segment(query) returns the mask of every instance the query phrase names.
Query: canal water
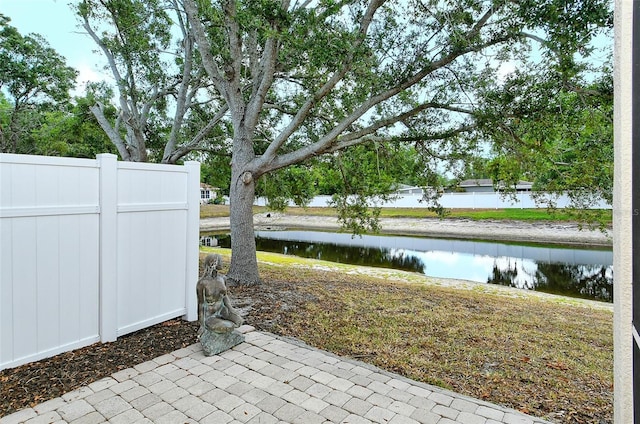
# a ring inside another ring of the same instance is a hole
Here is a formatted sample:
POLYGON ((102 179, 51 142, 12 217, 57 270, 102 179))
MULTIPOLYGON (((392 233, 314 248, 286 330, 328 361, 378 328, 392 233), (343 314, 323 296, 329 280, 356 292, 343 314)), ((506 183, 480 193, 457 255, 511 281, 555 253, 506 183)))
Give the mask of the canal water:
MULTIPOLYGON (((367 235, 353 237, 349 234, 312 231, 256 231, 256 242, 258 250, 342 263, 398 269, 422 273, 428 276, 469 280, 477 282, 500 285, 609 302, 613 302, 613 254, 611 249, 594 249, 572 248, 544 245, 528 245, 494 242, 377 235, 367 235)), ((216 244, 222 247, 230 247, 230 235, 202 234, 203 244, 216 244)))

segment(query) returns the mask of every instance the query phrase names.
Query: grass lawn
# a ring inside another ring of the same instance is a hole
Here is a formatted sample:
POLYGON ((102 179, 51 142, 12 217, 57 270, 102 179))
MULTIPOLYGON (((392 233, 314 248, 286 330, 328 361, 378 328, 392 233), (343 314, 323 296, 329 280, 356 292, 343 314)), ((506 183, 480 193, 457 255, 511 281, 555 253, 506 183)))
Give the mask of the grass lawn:
MULTIPOLYGON (((259 328, 261 322, 276 323, 264 329, 283 335, 296 337, 311 345, 345 356, 355 358, 414 379, 450 389, 459 393, 514 408, 526 413, 560 423, 590 423, 613 422, 613 364, 612 311, 610 305, 586 302, 492 286, 466 283, 457 284, 399 271, 361 268, 259 252, 260 269, 264 284, 257 289, 280 301, 263 316, 254 317, 259 328)), ((242 296, 243 288, 232 288, 232 292, 242 296)), ((227 256, 229 250, 215 249, 227 256)))
MULTIPOLYGON (((558 210, 552 212, 544 209, 452 209, 445 218, 464 218, 478 220, 484 219, 503 220, 542 221, 575 221, 577 215, 558 210)), ((436 214, 424 208, 383 208, 380 216, 388 218, 437 218, 436 214)), ((335 209, 315 207, 311 208, 303 208, 293 207, 286 209, 285 213, 293 215, 304 215, 337 216, 335 209)), ((200 218, 222 217, 229 216, 229 205, 202 205, 200 211, 200 218)), ((589 219, 595 222, 604 222, 606 226, 611 224, 613 213, 609 210, 595 210, 591 211, 583 211, 582 219, 589 219)), ((254 213, 267 212, 267 207, 254 207, 254 213)))

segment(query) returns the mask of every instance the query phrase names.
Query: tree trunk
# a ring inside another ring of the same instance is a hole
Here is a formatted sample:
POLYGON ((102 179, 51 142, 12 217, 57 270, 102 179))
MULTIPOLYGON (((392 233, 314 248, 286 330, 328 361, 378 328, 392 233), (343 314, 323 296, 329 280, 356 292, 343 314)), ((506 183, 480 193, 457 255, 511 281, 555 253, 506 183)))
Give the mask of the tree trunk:
POLYGON ((248 285, 260 284, 256 254, 256 247, 253 220, 253 206, 255 194, 255 181, 252 174, 247 166, 253 158, 253 152, 250 139, 245 135, 238 135, 234 141, 234 150, 230 191, 230 218, 232 258, 228 278, 233 284, 248 285))

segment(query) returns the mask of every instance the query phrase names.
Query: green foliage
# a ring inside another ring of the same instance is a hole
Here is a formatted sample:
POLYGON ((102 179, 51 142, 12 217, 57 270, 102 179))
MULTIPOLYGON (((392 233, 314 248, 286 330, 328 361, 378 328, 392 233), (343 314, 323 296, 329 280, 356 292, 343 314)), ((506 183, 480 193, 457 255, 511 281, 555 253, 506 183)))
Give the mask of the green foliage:
POLYGON ((221 193, 228 196, 229 194, 229 185, 231 176, 231 172, 229 162, 230 156, 209 154, 206 160, 201 163, 201 181, 219 189, 221 193))
MULTIPOLYGON (((521 179, 527 179, 534 182, 534 191, 556 194, 568 193, 576 211, 586 209, 601 198, 611 205, 613 190, 613 88, 610 70, 604 69, 597 81, 573 91, 563 91, 548 100, 547 106, 526 117, 509 119, 500 129, 492 134, 495 156, 490 163, 489 169, 494 180, 512 183, 521 179)), ((553 202, 548 202, 550 207, 554 206, 553 202)))
POLYGON ((293 166, 279 170, 268 175, 263 176, 260 181, 256 191, 256 195, 266 197, 268 201, 268 207, 273 210, 285 210, 291 200, 296 206, 306 206, 313 198, 317 193, 314 185, 315 177, 314 173, 308 166, 293 166))
POLYGON ((128 78, 135 78, 139 84, 141 81, 144 85, 131 85, 127 88, 134 99, 139 96, 143 98, 150 95, 152 86, 165 86, 168 75, 165 70, 167 63, 158 56, 159 52, 166 51, 171 48, 171 30, 172 22, 162 1, 154 0, 139 1, 135 0, 110 0, 106 1, 82 0, 77 6, 77 13, 84 19, 94 22, 112 23, 116 31, 110 32, 104 29, 100 34, 103 45, 127 74, 128 78))
POLYGON ((336 209, 338 216, 338 220, 344 229, 351 232, 354 236, 369 231, 374 232, 378 232, 380 228, 378 219, 380 215, 380 207, 370 207, 371 198, 361 194, 357 194, 350 196, 346 196, 334 195, 328 205, 336 209))
MULTIPOLYGON (((228 134, 225 124, 216 125, 221 119, 217 94, 209 88, 182 9, 178 0, 82 0, 74 7, 81 24, 103 53, 115 83, 112 96, 97 96, 91 110, 123 160, 175 163, 196 150, 219 150, 228 134), (107 109, 114 109, 116 114, 107 109)), ((104 86, 96 92, 105 93, 104 86)))
POLYGON ((61 102, 69 99, 69 91, 74 88, 77 71, 67 66, 63 57, 50 47, 44 38, 37 34, 23 36, 13 27, 9 25, 10 19, 0 14, 0 88, 5 89, 17 108, 30 104, 46 102, 61 102))
POLYGON ((75 98, 75 103, 66 111, 52 111, 43 114, 41 124, 30 133, 36 145, 36 154, 51 156, 63 156, 85 158, 92 158, 101 153, 116 153, 116 150, 96 121, 89 108, 92 102, 91 97, 75 98))
POLYGON ((39 34, 22 35, 9 24, 9 19, 0 13, 0 89, 9 96, 2 95, 0 114, 0 152, 23 153, 35 153, 35 147, 28 133, 37 128, 43 119, 41 114, 55 109, 56 105, 69 102, 69 91, 74 88, 77 73, 73 68, 66 66, 65 59, 51 48, 39 34))

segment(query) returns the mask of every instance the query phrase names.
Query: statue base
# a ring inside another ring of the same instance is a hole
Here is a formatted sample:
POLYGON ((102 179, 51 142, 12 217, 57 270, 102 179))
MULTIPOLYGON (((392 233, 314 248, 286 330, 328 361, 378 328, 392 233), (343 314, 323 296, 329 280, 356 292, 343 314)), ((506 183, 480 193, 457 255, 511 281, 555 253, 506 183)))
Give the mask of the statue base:
POLYGON ((234 330, 234 331, 223 333, 217 333, 206 329, 200 337, 200 342, 202 346, 205 356, 210 356, 218 354, 227 350, 245 341, 244 335, 234 330))

